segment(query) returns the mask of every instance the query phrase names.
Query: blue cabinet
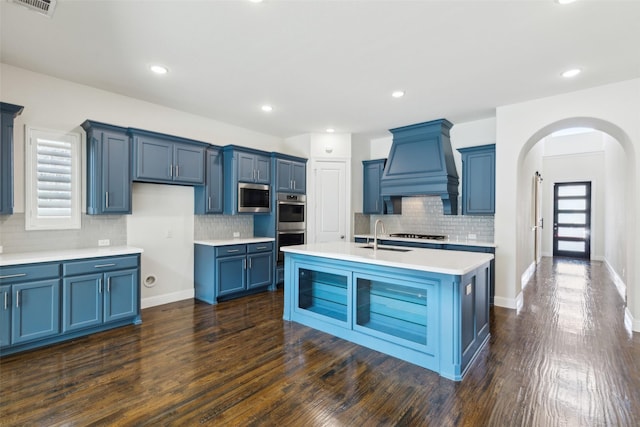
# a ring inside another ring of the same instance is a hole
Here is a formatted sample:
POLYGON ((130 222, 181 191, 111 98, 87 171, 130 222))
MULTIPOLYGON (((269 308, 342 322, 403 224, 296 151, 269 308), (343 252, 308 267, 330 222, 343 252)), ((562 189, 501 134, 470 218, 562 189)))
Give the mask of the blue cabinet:
POLYGON ((7 285, 0 287, 0 348, 10 345, 11 341, 11 300, 11 286, 7 285))
POLYGON ((0 102, 0 215, 13 214, 13 141, 14 119, 23 112, 23 107, 17 105, 0 102))
POLYGON ((239 183, 246 183, 271 185, 271 173, 270 154, 259 150, 254 150, 232 145, 223 147, 224 195, 223 209, 224 214, 238 214, 239 183))
POLYGON ((5 355, 50 344, 131 323, 140 323, 139 270, 139 254, 37 264, 17 265, 0 267, 0 354, 5 355))
POLYGON ((363 161, 363 214, 383 214, 384 210, 383 199, 380 192, 380 183, 386 159, 363 161))
POLYGON ((5 348, 53 336, 59 333, 59 294, 60 290, 59 269, 59 264, 54 263, 0 267, 0 289, 2 308, 2 326, 0 326, 0 347, 5 348))
POLYGON ((133 180, 138 181, 191 185, 199 185, 204 184, 205 172, 205 150, 206 144, 172 136, 136 129, 129 129, 133 139, 133 154, 134 158, 133 165, 133 180))
POLYGON ((270 164, 268 156, 240 150, 236 148, 234 151, 237 157, 238 179, 239 182, 270 184, 270 164))
POLYGON ((462 156, 462 215, 494 215, 495 211, 495 144, 458 149, 462 156))
POLYGON ((138 281, 139 272, 137 254, 128 256, 97 258, 93 259, 73 261, 63 263, 63 314, 62 318, 63 332, 67 332, 118 320, 134 318, 139 314, 138 281))
POLYGON ((195 281, 195 298, 210 304, 216 304, 219 297, 232 296, 240 296, 248 293, 253 290, 259 290, 273 285, 274 242, 262 242, 260 243, 242 244, 221 246, 195 245, 194 273, 195 281))
POLYGON ((275 182, 276 192, 284 192, 304 194, 306 193, 306 159, 295 159, 284 155, 274 154, 275 158, 276 178, 275 182))
POLYGON ((223 178, 222 153, 219 148, 210 147, 206 150, 205 165, 205 186, 195 186, 195 208, 194 212, 197 214, 221 214, 223 211, 223 178))
POLYGON ((87 173, 86 177, 87 199, 87 214, 131 214, 131 190, 130 139, 126 128, 119 127, 88 120, 81 125, 87 134, 87 173))

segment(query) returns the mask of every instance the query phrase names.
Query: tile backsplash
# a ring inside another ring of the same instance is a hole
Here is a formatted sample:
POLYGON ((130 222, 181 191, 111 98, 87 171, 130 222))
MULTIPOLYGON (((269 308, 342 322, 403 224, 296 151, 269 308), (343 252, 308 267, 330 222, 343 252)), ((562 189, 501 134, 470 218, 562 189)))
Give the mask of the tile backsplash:
MULTIPOLYGON (((366 221, 356 215, 355 226, 355 234, 362 234, 373 233, 373 227, 377 219, 382 219, 387 234, 403 232, 421 234, 436 234, 447 235, 449 239, 465 241, 469 238, 469 234, 475 234, 478 241, 487 242, 494 242, 494 216, 444 215, 441 197, 433 196, 423 196, 419 197, 402 197, 402 215, 369 215, 368 232, 364 233, 362 223, 366 221)), ((364 217, 368 215, 358 214, 364 217)))
POLYGON ((253 216, 249 215, 195 215, 194 226, 194 240, 204 240, 227 239, 233 238, 233 232, 239 232, 241 238, 248 238, 253 237, 253 216))
POLYGON ((111 246, 127 245, 127 234, 126 217, 118 215, 104 215, 96 216, 83 214, 81 221, 81 228, 72 230, 25 230, 25 213, 17 213, 12 215, 0 216, 0 243, 3 247, 3 253, 16 253, 49 250, 80 249, 98 246, 98 240, 109 239, 111 246))

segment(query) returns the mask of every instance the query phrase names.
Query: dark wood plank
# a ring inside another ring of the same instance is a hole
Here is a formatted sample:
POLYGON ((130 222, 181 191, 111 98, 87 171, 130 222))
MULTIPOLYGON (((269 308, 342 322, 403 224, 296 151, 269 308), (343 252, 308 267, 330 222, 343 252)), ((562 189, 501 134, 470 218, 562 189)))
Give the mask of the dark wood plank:
POLYGON ((462 382, 455 383, 419 367, 282 319, 282 292, 263 293, 213 306, 189 300, 143 310, 143 325, 129 326, 41 349, 0 359, 0 418, 2 425, 196 425, 203 424, 251 426, 264 425, 602 425, 635 426, 640 418, 640 336, 624 329, 623 304, 603 264, 545 258, 525 291, 525 304, 520 313, 496 307, 491 312, 491 339, 462 382))

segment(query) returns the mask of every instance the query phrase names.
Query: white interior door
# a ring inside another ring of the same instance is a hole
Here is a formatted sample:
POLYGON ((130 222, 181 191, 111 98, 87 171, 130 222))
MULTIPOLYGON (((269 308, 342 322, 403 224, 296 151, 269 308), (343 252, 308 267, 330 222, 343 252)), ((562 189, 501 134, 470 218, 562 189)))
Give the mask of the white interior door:
POLYGON ((315 175, 315 203, 313 207, 314 213, 314 218, 315 242, 344 241, 346 236, 347 202, 346 162, 342 161, 316 161, 314 169, 315 175))

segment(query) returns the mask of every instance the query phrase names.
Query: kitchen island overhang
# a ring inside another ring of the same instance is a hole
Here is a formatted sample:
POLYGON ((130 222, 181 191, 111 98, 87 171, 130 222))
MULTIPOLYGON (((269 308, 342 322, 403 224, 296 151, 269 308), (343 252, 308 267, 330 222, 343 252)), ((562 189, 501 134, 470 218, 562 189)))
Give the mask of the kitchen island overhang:
POLYGON ((362 244, 339 242, 282 247, 285 257, 284 319, 308 326, 437 372, 446 378, 459 382, 489 337, 489 282, 492 254, 437 250, 433 249, 384 247, 375 250, 362 244))

